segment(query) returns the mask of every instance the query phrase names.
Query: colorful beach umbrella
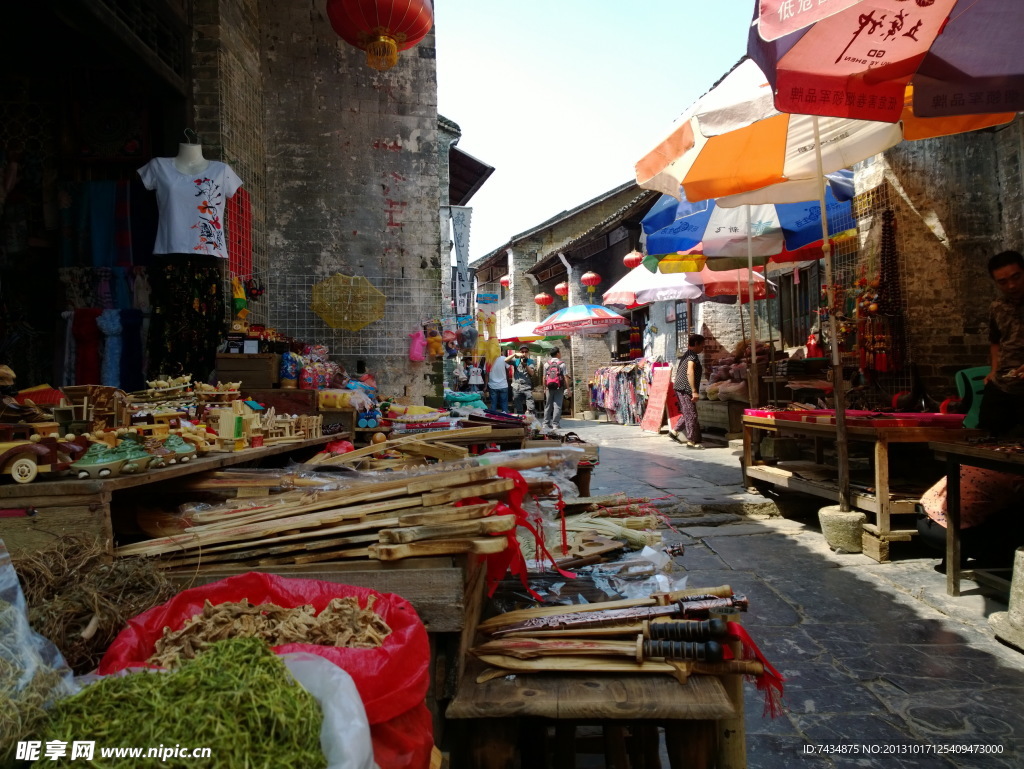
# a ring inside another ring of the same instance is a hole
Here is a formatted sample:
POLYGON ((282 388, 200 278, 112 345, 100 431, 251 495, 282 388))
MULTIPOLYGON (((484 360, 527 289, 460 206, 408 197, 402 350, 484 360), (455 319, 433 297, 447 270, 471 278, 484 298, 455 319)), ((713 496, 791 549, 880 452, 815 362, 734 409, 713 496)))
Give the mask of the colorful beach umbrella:
POLYGON ((780 111, 890 122, 904 120, 904 97, 910 87, 913 113, 923 118, 970 114, 1013 113, 1024 109, 1024 60, 1018 51, 1024 35, 1024 4, 1019 0, 858 0, 830 0, 826 3, 792 3, 785 0, 760 0, 760 17, 748 37, 748 54, 758 62, 775 91, 774 104, 780 111))
POLYGON ((537 331, 548 334, 599 333, 615 327, 628 326, 629 322, 626 318, 605 307, 599 305, 581 304, 567 307, 555 312, 537 326, 537 331))
MULTIPOLYGON (((646 236, 645 246, 648 256, 645 262, 648 267, 665 257, 694 249, 700 244, 702 254, 708 258, 707 265, 713 269, 731 269, 765 264, 770 260, 780 264, 821 258, 821 207, 818 201, 782 204, 763 204, 731 208, 722 207, 713 200, 691 202, 663 194, 640 223, 646 236)), ((842 233, 851 238, 855 224, 850 199, 839 200, 829 187, 826 193, 826 212, 833 241, 842 233)))

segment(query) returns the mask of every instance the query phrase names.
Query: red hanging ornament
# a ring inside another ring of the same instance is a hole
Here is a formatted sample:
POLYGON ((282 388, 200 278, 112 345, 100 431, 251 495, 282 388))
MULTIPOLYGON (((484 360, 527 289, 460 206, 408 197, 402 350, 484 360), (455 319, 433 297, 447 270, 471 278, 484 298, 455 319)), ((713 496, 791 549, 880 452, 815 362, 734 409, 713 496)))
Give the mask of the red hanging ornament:
POLYGON ((600 275, 592 271, 588 271, 581 276, 581 282, 587 289, 588 294, 593 295, 596 290, 597 285, 598 285, 603 281, 600 275))
POLYGON ((500 277, 499 281, 500 285, 505 288, 508 289, 510 285, 510 277, 507 275, 500 277))
POLYGON ((540 306, 545 307, 551 304, 554 300, 552 296, 544 292, 543 292, 536 295, 534 299, 535 303, 540 306))
POLYGON ((557 295, 563 299, 567 297, 569 292, 569 284, 563 281, 555 285, 554 290, 557 295))
POLYGON ((643 260, 643 254, 636 250, 634 250, 623 257, 623 263, 630 271, 640 265, 643 260))
POLYGON ((385 71, 397 64, 399 51, 406 50, 414 46, 428 34, 433 25, 433 12, 431 0, 327 0, 326 11, 332 27, 339 36, 348 43, 367 52, 367 65, 380 71, 385 71))

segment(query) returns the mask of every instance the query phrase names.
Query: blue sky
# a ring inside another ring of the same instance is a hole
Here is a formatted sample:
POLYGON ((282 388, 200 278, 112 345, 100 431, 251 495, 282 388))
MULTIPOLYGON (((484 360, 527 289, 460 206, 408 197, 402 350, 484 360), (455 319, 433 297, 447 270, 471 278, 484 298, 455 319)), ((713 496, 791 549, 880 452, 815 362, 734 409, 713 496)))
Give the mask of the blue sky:
POLYGON ((463 129, 458 147, 496 169, 472 200, 471 259, 478 259, 527 229, 633 179, 635 162, 663 137, 676 117, 709 88, 743 56, 754 0, 435 0, 439 112, 463 129))

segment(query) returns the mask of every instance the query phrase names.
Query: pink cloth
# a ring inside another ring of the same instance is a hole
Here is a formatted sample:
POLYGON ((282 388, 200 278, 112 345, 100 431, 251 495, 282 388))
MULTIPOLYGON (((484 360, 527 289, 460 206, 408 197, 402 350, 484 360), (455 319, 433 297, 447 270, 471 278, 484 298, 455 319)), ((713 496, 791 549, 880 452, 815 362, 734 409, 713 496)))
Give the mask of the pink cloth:
MULTIPOLYGON (((960 492, 961 530, 977 526, 1019 499, 1024 487, 1024 478, 1018 475, 962 465, 960 479, 960 492)), ((946 478, 942 477, 919 500, 927 516, 940 525, 946 526, 947 495, 946 478)))

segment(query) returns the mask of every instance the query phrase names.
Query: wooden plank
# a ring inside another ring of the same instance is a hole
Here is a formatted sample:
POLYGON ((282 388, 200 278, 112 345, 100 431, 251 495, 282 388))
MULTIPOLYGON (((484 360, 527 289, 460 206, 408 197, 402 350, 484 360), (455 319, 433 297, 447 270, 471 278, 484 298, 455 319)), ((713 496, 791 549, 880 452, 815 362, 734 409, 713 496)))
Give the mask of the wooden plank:
POLYGON ((515 483, 510 479, 499 479, 483 483, 478 483, 437 492, 423 494, 421 498, 423 506, 446 504, 462 499, 474 497, 484 497, 488 495, 507 492, 513 488, 515 483))
MULTIPOLYGON (((447 709, 446 716, 453 719, 536 717, 558 719, 605 720, 718 719, 732 716, 736 712, 718 677, 701 675, 690 676, 685 685, 681 685, 669 675, 638 672, 636 662, 621 667, 631 675, 609 676, 593 675, 594 662, 592 658, 579 664, 572 674, 519 672, 516 676, 499 678, 480 683, 475 680, 484 667, 475 659, 468 664, 455 697, 447 709)), ((669 667, 666 663, 644 663, 659 666, 659 672, 669 667)))
POLYGON ((437 472, 408 480, 405 486, 406 492, 410 494, 433 491, 438 489, 461 485, 468 483, 487 480, 496 477, 498 468, 490 466, 461 469, 453 472, 437 472))
POLYGON ((504 551, 508 544, 507 538, 498 536, 479 539, 464 539, 430 540, 405 544, 382 544, 369 547, 370 555, 384 561, 388 561, 411 557, 469 553, 484 554, 491 554, 504 551))
POLYGON ((494 510, 497 504, 496 500, 486 503, 456 507, 424 508, 422 512, 409 513, 399 516, 399 526, 409 526, 463 520, 467 520, 484 517, 494 510))
POLYGON ((312 550, 338 548, 356 544, 364 545, 377 542, 379 534, 373 533, 326 539, 318 539, 314 542, 292 542, 287 544, 260 546, 237 550, 213 552, 205 548, 199 555, 157 562, 163 568, 175 568, 206 563, 225 562, 235 562, 290 553, 305 553, 312 550))
POLYGON ((402 544, 431 539, 468 537, 507 532, 516 527, 516 517, 513 513, 508 515, 492 516, 473 520, 395 528, 383 530, 379 533, 380 543, 385 544, 402 544))
POLYGON ((881 537, 875 536, 865 531, 862 535, 862 550, 863 554, 880 563, 888 563, 890 559, 889 556, 889 542, 881 537))
POLYGON ((433 444, 422 442, 416 442, 399 446, 398 450, 403 453, 433 458, 442 461, 452 461, 465 458, 468 454, 468 449, 440 442, 433 444))

